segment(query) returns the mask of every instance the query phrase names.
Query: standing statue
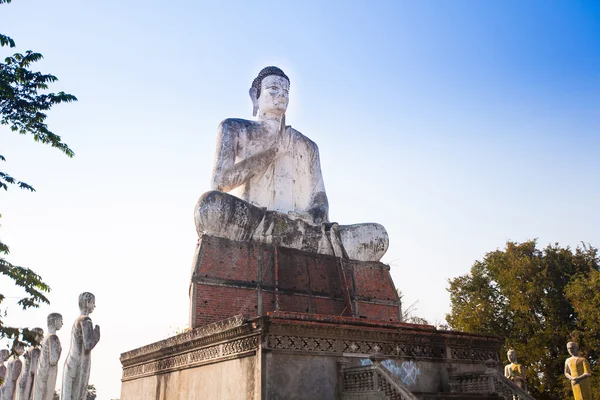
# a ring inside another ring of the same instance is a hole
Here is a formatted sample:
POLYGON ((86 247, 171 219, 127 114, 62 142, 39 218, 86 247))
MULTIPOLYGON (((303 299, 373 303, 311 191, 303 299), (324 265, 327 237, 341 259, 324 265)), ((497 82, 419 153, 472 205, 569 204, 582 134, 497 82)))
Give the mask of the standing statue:
POLYGON ((507 357, 511 364, 506 365, 504 371, 504 376, 510 380, 523 390, 527 391, 526 379, 524 369, 522 365, 517 363, 517 354, 515 350, 509 350, 507 353, 507 357))
POLYGON ((5 364, 5 360, 10 356, 10 352, 6 349, 2 349, 1 351, 0 349, 0 399, 2 399, 2 388, 6 377, 7 369, 6 365, 5 364))
POLYGON ((20 356, 25 352, 25 343, 15 340, 14 341, 12 347, 13 356, 10 359, 7 364, 6 377, 2 389, 2 396, 0 400, 15 400, 17 392, 17 382, 22 370, 22 363, 20 356))
POLYGON ((570 380, 575 400, 592 400, 591 386, 590 382, 591 372, 590 366, 586 358, 578 356, 580 350, 575 342, 569 342, 567 345, 567 350, 571 356, 565 362, 564 375, 570 380))
POLYGON ((35 333, 35 341, 38 345, 30 347, 24 354, 24 363, 22 371, 18 381, 17 394, 17 400, 31 400, 33 396, 33 385, 36 374, 40 352, 39 344, 43 338, 44 336, 44 332, 42 328, 35 328, 31 331, 35 333))
POLYGON ((100 329, 98 325, 94 327, 88 314, 92 313, 95 307, 95 296, 91 293, 85 292, 79 295, 79 306, 81 314, 76 320, 72 329, 70 347, 64 366, 62 387, 61 400, 85 400, 87 388, 89 380, 91 365, 91 351, 100 340, 100 329))
POLYGON ((238 241, 258 241, 286 247, 364 261, 378 261, 386 252, 389 242, 385 228, 379 224, 371 223, 344 226, 329 222, 328 216, 329 206, 322 175, 318 148, 316 144, 298 131, 285 124, 285 114, 288 105, 290 81, 283 71, 276 67, 265 67, 254 80, 250 90, 254 116, 258 115, 258 121, 239 119, 226 119, 219 125, 216 155, 212 179, 212 191, 201 195, 195 210, 196 229, 199 235, 206 234, 238 241))
POLYGON ((37 373, 35 378, 33 400, 52 400, 55 391, 58 368, 58 362, 61 356, 62 348, 58 337, 56 333, 63 325, 63 319, 61 314, 56 313, 52 313, 47 316, 48 334, 44 339, 42 343, 41 352, 39 360, 37 373))

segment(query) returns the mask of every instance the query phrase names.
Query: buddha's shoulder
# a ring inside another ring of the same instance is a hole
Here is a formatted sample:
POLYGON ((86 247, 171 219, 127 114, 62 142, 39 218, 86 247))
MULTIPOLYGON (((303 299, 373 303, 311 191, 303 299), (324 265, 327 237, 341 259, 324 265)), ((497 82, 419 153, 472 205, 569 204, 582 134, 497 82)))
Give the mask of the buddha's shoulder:
POLYGON ((227 131, 237 131, 247 129, 255 129, 259 127, 260 123, 256 121, 249 120, 238 118, 227 118, 220 123, 219 128, 221 130, 224 132, 227 131))
POLYGON ((292 134, 295 138, 297 142, 300 142, 304 144, 309 148, 314 151, 318 152, 318 145, 313 141, 309 138, 297 130, 292 127, 291 129, 292 133, 292 134))

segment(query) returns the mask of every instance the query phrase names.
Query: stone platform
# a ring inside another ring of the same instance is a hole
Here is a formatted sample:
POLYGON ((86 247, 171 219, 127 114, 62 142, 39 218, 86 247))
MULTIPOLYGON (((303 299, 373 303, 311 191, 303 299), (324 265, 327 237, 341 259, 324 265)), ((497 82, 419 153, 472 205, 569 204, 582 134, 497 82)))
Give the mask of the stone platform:
POLYGON ((279 399, 294 400, 336 399, 349 400, 384 399, 425 400, 511 400, 516 392, 521 399, 529 399, 503 377, 497 365, 502 340, 498 337, 437 330, 434 326, 401 323, 401 305, 387 265, 377 262, 361 262, 251 242, 242 243, 205 235, 199 240, 194 259, 190 289, 190 331, 122 354, 123 371, 121 400, 279 399))
POLYGON ((237 242, 204 234, 199 240, 194 258, 190 292, 190 327, 197 327, 240 314, 248 318, 265 315, 269 312, 276 311, 302 312, 312 314, 353 316, 397 323, 401 318, 400 302, 387 265, 379 262, 364 262, 342 259, 331 256, 253 242, 237 242))
POLYGON ((480 376, 486 372, 485 360, 498 360, 501 340, 496 337, 435 330, 432 326, 300 313, 274 312, 264 316, 247 320, 240 316, 194 329, 183 334, 122 354, 123 376, 121 400, 144 399, 166 400, 175 399, 197 400, 204 399, 373 399, 377 398, 434 399, 480 399, 497 397, 472 394, 462 396, 451 391, 453 376, 480 376), (402 395, 402 389, 409 394, 402 395))

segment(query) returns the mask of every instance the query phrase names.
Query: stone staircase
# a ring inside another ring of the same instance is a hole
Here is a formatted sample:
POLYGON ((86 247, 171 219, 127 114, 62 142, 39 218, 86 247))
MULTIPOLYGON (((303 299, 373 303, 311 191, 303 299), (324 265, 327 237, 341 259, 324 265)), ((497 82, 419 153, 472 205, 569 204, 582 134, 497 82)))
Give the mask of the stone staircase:
POLYGON ((451 392, 456 393, 466 393, 479 394, 492 393, 496 394, 501 398, 505 400, 535 400, 531 395, 508 379, 495 368, 495 362, 490 360, 486 363, 487 369, 484 374, 472 375, 461 375, 450 378, 450 384, 451 392))
POLYGON ((485 373, 454 376, 449 379, 451 393, 413 393, 404 385, 392 376, 387 369, 378 363, 370 365, 342 369, 340 379, 340 400, 485 400, 535 400, 532 396, 502 375, 495 367, 495 362, 491 360, 485 373))
POLYGON ((377 363, 372 365, 350 368, 346 368, 341 372, 342 376, 342 384, 340 400, 373 400, 377 399, 402 400, 420 400, 416 396, 409 391, 406 387, 393 378, 391 374, 383 367, 377 363))

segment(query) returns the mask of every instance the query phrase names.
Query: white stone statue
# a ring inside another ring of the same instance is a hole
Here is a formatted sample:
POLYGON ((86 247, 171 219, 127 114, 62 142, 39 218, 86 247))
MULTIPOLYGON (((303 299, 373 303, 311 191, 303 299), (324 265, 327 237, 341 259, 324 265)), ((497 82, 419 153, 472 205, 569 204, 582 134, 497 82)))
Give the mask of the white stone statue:
MULTIPOLYGON (((516 351, 511 349, 507 353, 507 357, 511 364, 506 365, 504 371, 505 377, 514 382, 517 386, 526 391, 527 389, 526 378, 524 368, 521 364, 517 363, 517 355, 516 351)), ((513 396, 515 400, 517 399, 517 396, 513 396)))
POLYGON ((72 329, 70 347, 64 366, 62 387, 61 400, 85 400, 87 388, 89 380, 91 365, 91 351, 100 340, 100 329, 98 325, 94 327, 88 314, 92 313, 95 307, 95 298, 93 294, 88 292, 84 292, 79 297, 79 306, 81 314, 76 320, 72 329))
POLYGON ((44 332, 42 328, 35 328, 31 330, 35 335, 35 342, 39 344, 29 347, 23 356, 24 362, 21 374, 18 381, 17 392, 17 400, 31 400, 33 397, 33 386, 38 364, 40 352, 39 343, 41 342, 44 336, 44 332))
POLYGON ((318 147, 314 142, 290 126, 285 125, 285 114, 288 104, 290 83, 288 78, 278 67, 265 67, 253 82, 250 92, 255 116, 258 112, 258 121, 239 119, 226 119, 219 125, 216 156, 212 180, 212 190, 202 195, 196 207, 195 214, 196 227, 199 235, 206 234, 238 241, 254 240, 297 249, 365 261, 378 261, 388 249, 389 240, 385 228, 378 224, 370 223, 344 226, 329 222, 328 215, 329 206, 321 171, 318 147))
POLYGON ((10 356, 10 352, 6 349, 2 349, 1 351, 0 349, 0 381, 1 379, 0 388, 0 400, 2 397, 2 389, 6 376, 7 368, 5 364, 6 359, 10 356))
POLYGON ((37 372, 34 383, 34 387, 33 400, 52 400, 55 391, 58 369, 58 362, 60 358, 62 350, 60 341, 56 333, 63 325, 63 319, 61 314, 53 313, 48 315, 47 320, 48 330, 48 334, 44 339, 42 343, 37 372))
POLYGON ((17 382, 22 370, 22 363, 20 356, 25 352, 25 343, 15 340, 14 340, 12 348, 13 354, 8 361, 5 380, 2 389, 2 395, 0 400, 15 400, 17 393, 17 382))

